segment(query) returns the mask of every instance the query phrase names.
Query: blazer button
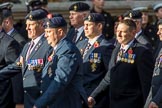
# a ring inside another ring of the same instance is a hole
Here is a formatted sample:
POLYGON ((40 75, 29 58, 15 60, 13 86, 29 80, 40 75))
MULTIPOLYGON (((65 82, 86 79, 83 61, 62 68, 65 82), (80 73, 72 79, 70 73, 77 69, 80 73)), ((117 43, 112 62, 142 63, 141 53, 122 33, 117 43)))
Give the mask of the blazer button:
POLYGON ((41 83, 43 83, 42 79, 40 82, 41 83))
POLYGON ((23 81, 24 80, 27 78, 23 77, 23 81))
POLYGON ((26 89, 24 92, 25 93, 27 93, 26 89))
POLYGON ((41 89, 40 93, 42 94, 43 92, 41 89))

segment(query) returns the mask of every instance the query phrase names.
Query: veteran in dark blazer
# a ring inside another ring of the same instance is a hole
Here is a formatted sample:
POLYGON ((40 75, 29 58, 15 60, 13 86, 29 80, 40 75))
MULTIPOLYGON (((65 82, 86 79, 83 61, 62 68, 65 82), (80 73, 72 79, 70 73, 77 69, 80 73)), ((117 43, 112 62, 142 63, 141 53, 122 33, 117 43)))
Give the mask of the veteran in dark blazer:
POLYGON ((88 4, 81 2, 77 2, 73 4, 69 7, 69 13, 70 13, 69 17, 70 21, 70 28, 67 34, 67 38, 75 43, 78 48, 82 47, 79 45, 78 44, 78 43, 86 38, 85 36, 84 29, 84 18, 89 14, 90 10, 90 6, 88 4))
POLYGON ((23 48, 23 47, 26 43, 27 42, 23 36, 22 37, 14 27, 14 17, 12 13, 12 9, 13 5, 11 2, 5 2, 7 3, 3 3, 0 5, 0 9, 2 12, 2 16, 3 20, 2 25, 3 29, 6 33, 12 37, 20 44, 21 48, 23 48))
POLYGON ((94 103, 94 101, 99 95, 101 93, 109 86, 110 86, 110 108, 143 108, 145 102, 150 89, 152 73, 153 71, 153 56, 151 51, 145 46, 137 41, 134 37, 136 33, 136 25, 132 20, 128 19, 120 23, 119 24, 117 28, 117 37, 118 43, 112 54, 111 61, 110 59, 109 69, 106 75, 100 83, 98 87, 96 88, 88 99, 89 103, 89 106, 92 107, 94 103))
MULTIPOLYGON (((2 15, 0 18, 0 51, 1 49, 0 54, 0 69, 2 69, 6 66, 14 62, 18 57, 20 53, 20 47, 18 43, 12 38, 4 32, 2 30, 2 25, 1 27, 2 21, 2 15)), ((15 106, 13 98, 13 94, 12 89, 13 89, 10 77, 9 79, 0 82, 0 108, 15 108, 15 106)))
MULTIPOLYGON (((2 15, 1 13, 3 19, 2 23, 3 31, 9 35, 9 36, 13 38, 19 43, 20 47, 21 51, 24 46, 26 42, 26 41, 23 36, 22 37, 14 27, 14 18, 12 14, 12 9, 11 9, 13 5, 11 2, 6 2, 8 3, 4 3, 0 4, 0 9, 2 13, 2 15)), ((23 99, 24 101, 23 94, 23 90, 22 75, 20 72, 19 74, 13 77, 12 80, 13 95, 15 104, 23 104, 23 99)))
MULTIPOLYGON (((152 83, 150 93, 151 91, 151 98, 150 100, 152 101, 146 103, 149 103, 149 108, 162 108, 162 74, 161 76, 162 70, 162 48, 161 48, 157 57, 156 60, 153 74, 152 83)), ((158 31, 157 33, 159 36, 160 41, 162 41, 162 20, 159 20, 157 24, 158 24, 158 31)))
POLYGON ((26 29, 28 32, 28 37, 32 40, 26 44, 23 49, 19 57, 14 64, 10 65, 6 67, 2 70, 1 71, 0 79, 3 80, 14 75, 15 74, 20 73, 22 70, 23 79, 24 97, 24 107, 27 108, 32 108, 34 104, 36 99, 40 96, 42 92, 41 91, 40 86, 42 82, 42 77, 41 79, 42 73, 42 68, 44 67, 46 59, 46 55, 50 50, 51 47, 48 44, 44 36, 44 19, 45 19, 47 14, 46 13, 45 11, 41 9, 36 9, 38 10, 31 11, 26 17, 26 29), (5 73, 5 77, 4 78, 2 73, 5 73))
POLYGON ((33 108, 47 108, 45 107, 52 108, 82 108, 82 102, 87 102, 87 97, 85 92, 83 88, 83 72, 81 71, 82 61, 81 55, 75 44, 70 41, 66 38, 67 27, 67 23, 63 17, 54 17, 52 18, 47 20, 45 26, 45 35, 48 42, 53 48, 53 52, 49 55, 48 60, 44 68, 43 67, 42 80, 41 88, 42 90, 42 95, 36 100, 35 105, 33 108))
MULTIPOLYGON (((108 70, 108 66, 114 46, 112 42, 106 40, 102 34, 102 31, 104 24, 105 21, 103 16, 101 15, 103 14, 95 13, 91 13, 85 18, 84 23, 84 31, 87 38, 87 39, 79 43, 82 44, 82 48, 80 50, 81 53, 83 58, 83 67, 82 71, 84 72, 84 87, 88 96, 92 93, 92 92, 98 85, 105 75, 108 70)), ((109 101, 105 99, 108 98, 108 92, 107 95, 103 94, 100 100, 97 105, 93 108, 99 108, 109 106, 107 101, 109 101)))
POLYGON ((151 43, 149 41, 148 37, 145 36, 147 35, 145 35, 143 30, 142 29, 142 12, 138 10, 129 10, 131 11, 127 11, 124 15, 124 19, 131 19, 135 22, 137 27, 136 28, 136 32, 137 32, 135 36, 135 37, 139 43, 140 42, 142 44, 143 44, 148 47, 152 52, 153 50, 151 43))

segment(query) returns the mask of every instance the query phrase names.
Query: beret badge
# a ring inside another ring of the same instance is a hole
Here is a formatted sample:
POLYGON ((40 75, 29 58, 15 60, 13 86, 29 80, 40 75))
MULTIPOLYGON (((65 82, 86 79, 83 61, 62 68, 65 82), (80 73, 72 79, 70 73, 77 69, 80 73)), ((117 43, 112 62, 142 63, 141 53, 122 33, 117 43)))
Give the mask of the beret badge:
POLYGON ((47 28, 51 27, 50 26, 50 23, 49 22, 45 23, 47 24, 47 28))
POLYGON ((89 22, 91 20, 91 16, 89 14, 88 18, 89 22))
POLYGON ((132 18, 132 13, 129 13, 129 17, 132 18))
POLYGON ((77 6, 75 4, 74 9, 76 12, 77 10, 77 6))
POLYGON ((31 15, 29 17, 31 21, 33 18, 33 16, 31 15))

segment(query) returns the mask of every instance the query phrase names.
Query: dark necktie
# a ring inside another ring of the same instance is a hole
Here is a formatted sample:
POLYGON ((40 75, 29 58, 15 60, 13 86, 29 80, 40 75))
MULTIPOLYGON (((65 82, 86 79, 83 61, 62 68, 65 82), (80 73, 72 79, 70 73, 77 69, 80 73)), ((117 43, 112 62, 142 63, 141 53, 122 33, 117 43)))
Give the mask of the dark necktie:
POLYGON ((75 30, 73 40, 71 40, 75 43, 76 42, 78 30, 75 30))
POLYGON ((26 56, 26 60, 27 60, 32 51, 32 49, 34 45, 34 41, 32 41, 31 40, 30 45, 27 52, 26 56))
POLYGON ((84 58, 91 46, 91 45, 92 44, 88 43, 85 49, 83 54, 83 58, 84 58))

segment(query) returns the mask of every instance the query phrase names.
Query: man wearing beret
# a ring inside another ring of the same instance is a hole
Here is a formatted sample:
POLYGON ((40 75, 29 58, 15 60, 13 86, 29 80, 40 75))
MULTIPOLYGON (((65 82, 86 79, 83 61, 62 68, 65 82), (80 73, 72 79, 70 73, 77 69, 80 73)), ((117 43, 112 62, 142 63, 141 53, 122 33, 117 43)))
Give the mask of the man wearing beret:
POLYGON ((70 41, 66 38, 67 27, 67 23, 63 17, 54 17, 52 18, 47 20, 45 24, 45 36, 48 42, 53 48, 53 49, 52 53, 48 56, 48 60, 43 70, 42 77, 41 90, 42 88, 42 95, 36 100, 34 108, 47 108, 45 107, 52 108, 82 108, 82 102, 87 102, 87 97, 83 87, 83 72, 81 71, 82 61, 81 55, 75 44, 70 41))
MULTIPOLYGON (((0 11, 3 13, 1 14, 3 19, 2 18, 3 22, 2 20, 2 26, 5 33, 6 31, 6 33, 17 41, 21 47, 21 49, 20 47, 21 51, 24 46, 26 42, 27 41, 23 38, 25 37, 22 37, 14 27, 14 21, 11 8, 12 8, 13 4, 12 6, 12 3, 9 2, 5 3, 4 3, 0 5, 0 11)), ((23 104, 23 99, 24 101, 23 94, 23 90, 22 75, 20 72, 19 74, 12 78, 12 82, 13 92, 14 102, 17 104, 23 104)))
POLYGON ((70 17, 69 15, 70 23, 71 26, 67 34, 68 39, 74 42, 79 49, 82 46, 78 46, 78 43, 86 38, 84 32, 83 27, 84 29, 84 18, 88 15, 90 10, 90 6, 87 4, 82 2, 79 2, 72 4, 69 8, 70 17))
POLYGON ((6 33, 12 37, 20 44, 21 48, 23 48, 26 42, 26 41, 23 36, 22 37, 14 27, 14 21, 11 8, 12 8, 13 4, 11 2, 7 2, 0 5, 0 10, 2 13, 3 20, 2 25, 3 28, 6 33))
MULTIPOLYGON (((152 96, 151 102, 148 103, 150 103, 148 108, 162 108, 162 73, 161 75, 162 71, 162 48, 161 48, 157 57, 156 60, 153 74, 152 83, 151 89, 150 91, 152 95, 151 98, 152 96)), ((160 20, 159 20, 157 24, 158 24, 158 31, 157 33, 159 36, 160 41, 162 41, 162 19, 160 20)))
POLYGON ((103 28, 103 32, 102 32, 106 39, 108 40, 113 38, 114 34, 114 21, 110 13, 106 12, 104 9, 105 0, 91 0, 92 2, 92 6, 93 6, 90 12, 93 13, 98 13, 102 14, 105 20, 105 23, 103 28))
POLYGON ((38 10, 31 11, 26 17, 26 29, 28 32, 28 36, 31 41, 26 44, 23 49, 18 59, 13 64, 9 65, 1 70, 0 74, 0 80, 4 80, 18 73, 22 72, 23 78, 24 97, 24 107, 27 108, 32 108, 34 105, 35 101, 42 93, 40 86, 42 82, 41 78, 42 72, 42 68, 44 67, 46 59, 46 56, 51 47, 48 44, 44 36, 44 19, 45 19, 47 15, 45 11, 42 9, 36 9, 38 10), (3 76, 3 73, 5 73, 5 76, 3 76))
POLYGON ((135 22, 137 27, 136 28, 136 32, 137 32, 135 36, 135 37, 137 40, 138 41, 146 46, 153 52, 152 46, 148 39, 145 35, 142 29, 142 13, 138 10, 129 10, 131 11, 127 11, 124 15, 124 19, 131 19, 135 22))
POLYGON ((92 93, 88 99, 89 105, 90 108, 92 108, 95 101, 100 95, 103 92, 109 87, 110 87, 110 108, 143 108, 145 102, 150 88, 153 69, 153 58, 152 53, 147 47, 140 43, 135 39, 136 30, 136 26, 135 22, 129 19, 126 19, 119 23, 118 27, 117 28, 116 37, 118 42, 114 50, 113 50, 109 65, 109 69, 107 73, 98 86, 92 93))
MULTIPOLYGON (((81 43, 82 47, 80 50, 81 53, 83 58, 83 67, 82 71, 84 72, 84 87, 88 96, 90 96, 90 95, 92 92, 98 85, 101 80, 105 75, 108 70, 108 66, 112 51, 114 49, 114 45, 112 42, 108 41, 105 39, 103 33, 102 35, 102 31, 105 21, 103 15, 98 13, 91 13, 85 18, 84 23, 84 28, 85 36, 89 39, 84 40, 79 43, 80 45, 81 43)), ((107 91, 106 94, 103 94, 97 103, 94 108, 101 108, 105 107, 108 108, 109 104, 108 100, 109 96, 107 91)))
POLYGON ((155 49, 157 38, 158 38, 156 33, 157 33, 155 30, 154 26, 153 25, 150 21, 149 10, 148 12, 148 7, 143 6, 139 6, 132 9, 133 10, 137 11, 135 10, 137 10, 141 12, 142 14, 142 30, 145 35, 151 44, 153 48, 154 49, 155 49))
MULTIPOLYGON (((6 66, 12 63, 16 60, 20 53, 20 46, 16 40, 15 40, 4 32, 2 27, 3 17, 1 16, 3 16, 1 12, 0 13, 0 70, 4 68, 6 66)), ((10 78, 6 79, 8 80, 2 81, 0 83, 0 108, 15 108, 15 105, 13 95, 13 89, 12 82, 10 78)))

